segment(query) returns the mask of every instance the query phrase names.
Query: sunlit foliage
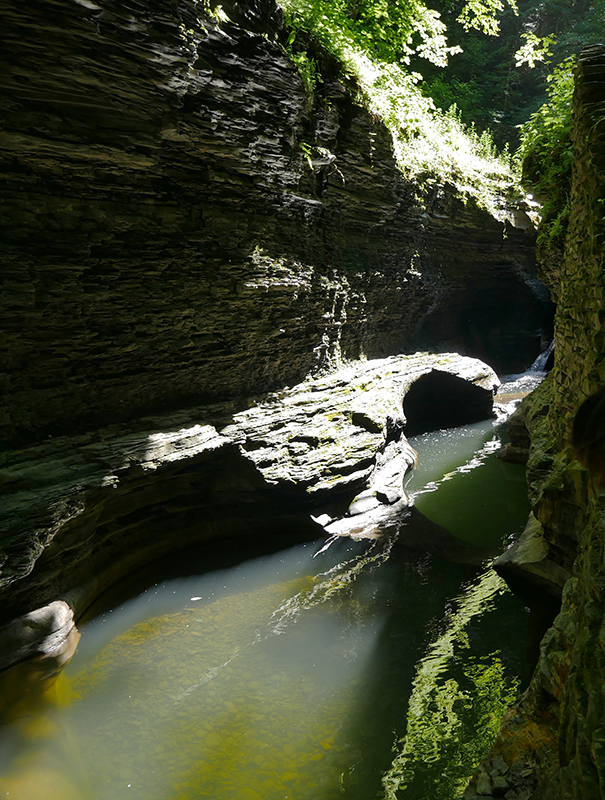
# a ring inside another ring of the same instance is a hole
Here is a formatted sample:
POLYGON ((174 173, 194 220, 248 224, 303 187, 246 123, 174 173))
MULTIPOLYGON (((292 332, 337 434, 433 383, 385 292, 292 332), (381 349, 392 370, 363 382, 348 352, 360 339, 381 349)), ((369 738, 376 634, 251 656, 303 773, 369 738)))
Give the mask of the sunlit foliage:
POLYGON ((290 22, 312 32, 326 45, 330 45, 333 31, 339 31, 343 39, 347 39, 349 44, 365 52, 369 57, 384 62, 409 63, 410 57, 415 54, 443 67, 452 51, 458 52, 459 48, 449 48, 446 39, 446 27, 437 12, 426 7, 421 0, 312 0, 286 0, 282 3, 289 13, 290 22))
POLYGON ((551 48, 555 40, 555 36, 548 36, 541 38, 537 36, 532 32, 525 32, 521 36, 525 43, 515 52, 515 63, 518 68, 527 63, 530 69, 534 68, 538 62, 546 62, 553 54, 551 48))
MULTIPOLYGON (((475 29, 489 35, 498 35, 500 31, 499 16, 504 9, 505 5, 501 0, 466 0, 457 18, 465 30, 475 29)), ((517 13, 517 7, 513 0, 509 0, 508 5, 517 13)))
MULTIPOLYGON (((292 30, 288 45, 308 88, 311 84, 307 55, 301 59, 301 53, 306 51, 309 39, 336 58, 343 72, 354 78, 360 90, 360 98, 374 115, 385 123, 393 135, 394 147, 401 168, 411 176, 421 176, 423 180, 450 180, 463 191, 481 195, 484 202, 489 205, 489 197, 507 191, 514 179, 508 159, 499 158, 489 136, 481 135, 462 125, 456 107, 444 114, 437 109, 432 98, 424 95, 418 85, 423 76, 409 67, 412 57, 443 68, 460 47, 448 45, 445 26, 438 13, 415 0, 281 0, 288 23, 292 30)), ((479 25, 479 9, 498 8, 500 3, 488 4, 476 3, 473 19, 479 25)))
POLYGON ((457 21, 461 14, 462 0, 433 0, 432 7, 439 11, 448 28, 449 46, 462 45, 463 52, 450 59, 447 70, 436 68, 426 62, 421 67, 413 57, 412 67, 423 72, 422 92, 433 98, 437 107, 447 110, 452 103, 456 103, 466 124, 475 123, 478 128, 491 130, 500 147, 507 141, 512 150, 519 145, 519 128, 547 99, 548 76, 552 74, 553 68, 571 55, 578 54, 583 46, 602 41, 605 34, 605 0, 543 0, 539 4, 532 0, 518 0, 518 14, 506 6, 499 15, 499 36, 488 35, 485 30, 462 30, 457 21))
POLYGON ((571 55, 557 66, 548 77, 548 101, 537 110, 522 128, 520 152, 524 177, 533 187, 544 203, 544 218, 540 233, 541 239, 561 239, 564 235, 569 214, 569 196, 571 185, 572 146, 571 139, 572 115, 571 116, 574 85, 574 70, 577 59, 571 55))

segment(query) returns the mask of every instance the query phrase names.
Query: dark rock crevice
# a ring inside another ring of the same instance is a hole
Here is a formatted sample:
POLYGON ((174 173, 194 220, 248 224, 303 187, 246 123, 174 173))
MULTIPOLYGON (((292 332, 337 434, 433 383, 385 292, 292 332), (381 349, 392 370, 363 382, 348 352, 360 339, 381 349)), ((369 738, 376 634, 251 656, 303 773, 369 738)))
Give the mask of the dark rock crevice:
POLYGON ((413 436, 430 431, 459 426, 483 420, 493 415, 493 402, 481 389, 450 373, 436 369, 419 378, 410 388, 405 398, 404 411, 407 421, 405 426, 406 436, 413 436))

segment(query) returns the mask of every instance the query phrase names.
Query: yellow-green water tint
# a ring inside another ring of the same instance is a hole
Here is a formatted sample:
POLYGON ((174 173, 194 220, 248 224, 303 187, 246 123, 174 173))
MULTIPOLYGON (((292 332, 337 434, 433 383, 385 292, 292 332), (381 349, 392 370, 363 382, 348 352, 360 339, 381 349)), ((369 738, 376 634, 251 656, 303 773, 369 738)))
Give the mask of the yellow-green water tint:
MULTIPOLYGON (((243 580, 235 581, 235 594, 228 594, 233 575, 223 575, 225 596, 198 585, 182 611, 144 618, 110 640, 76 672, 77 659, 68 670, 77 701, 71 718, 95 756, 87 771, 95 799, 125 796, 136 798, 273 798, 340 797, 341 776, 350 766, 350 742, 344 733, 357 686, 380 629, 380 610, 351 593, 356 574, 385 560, 389 548, 375 547, 370 554, 358 552, 321 571, 243 590, 243 580), (91 714, 95 720, 94 728, 85 729, 91 714)), ((290 573, 309 567, 308 555, 301 560, 302 546, 274 561, 275 572, 290 573)), ((248 575, 249 583, 259 583, 258 575, 248 575)))
MULTIPOLYGON (((368 800, 374 798, 453 800, 493 733, 523 665, 524 610, 489 569, 481 573, 384 546, 338 540, 322 554, 323 540, 261 557, 231 568, 164 582, 84 625, 77 655, 58 679, 35 682, 27 671, 6 673, 1 693, 5 700, 0 731, 0 797, 22 800, 117 800, 122 797, 150 800, 368 800)), ((485 442, 461 429, 468 446, 458 459, 464 465, 485 442)), ((502 494, 506 483, 492 489, 502 494)))
POLYGON ((72 706, 74 699, 70 681, 63 674, 44 677, 43 665, 30 661, 0 675, 0 797, 12 800, 86 800, 92 797, 84 763, 80 755, 80 749, 76 732, 64 712, 72 706))
MULTIPOLYGON (((111 710, 98 709, 100 727, 88 734, 89 746, 99 755, 89 777, 98 797, 111 797, 126 786, 129 797, 214 798, 300 798, 319 788, 324 779, 335 786, 346 764, 337 735, 350 707, 353 676, 337 684, 326 675, 325 663, 316 676, 308 659, 293 658, 272 646, 273 658, 267 659, 266 645, 268 632, 259 629, 259 621, 270 617, 284 597, 297 595, 302 580, 223 598, 207 606, 144 621, 109 643, 87 668, 73 677, 74 690, 84 698, 114 696, 111 710), (320 783, 317 767, 320 761, 323 773, 320 783), (133 758, 133 741, 138 754, 133 758)), ((337 637, 330 646, 337 651, 342 644, 337 637)))

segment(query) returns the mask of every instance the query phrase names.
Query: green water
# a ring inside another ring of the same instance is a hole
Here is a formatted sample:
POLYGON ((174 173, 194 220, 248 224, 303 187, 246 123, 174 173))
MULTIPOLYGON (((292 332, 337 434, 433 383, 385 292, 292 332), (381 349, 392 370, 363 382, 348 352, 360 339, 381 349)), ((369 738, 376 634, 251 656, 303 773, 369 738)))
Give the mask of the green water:
MULTIPOLYGON (((342 540, 320 553, 325 542, 308 543, 206 574, 164 582, 86 624, 76 656, 55 681, 28 682, 26 672, 6 674, 0 740, 0 797, 22 800, 107 800, 121 797, 142 800, 320 800, 355 799, 454 800, 494 735, 506 704, 515 696, 523 666, 525 611, 490 569, 477 571, 398 551, 387 543, 370 545, 342 540)), ((521 530, 528 510, 524 498, 515 511, 509 501, 506 525, 501 524, 500 502, 515 480, 491 465, 483 447, 494 431, 490 423, 458 430, 456 456, 429 457, 411 489, 417 504, 431 499, 434 516, 446 513, 436 501, 460 473, 466 479, 492 470, 492 476, 474 486, 480 497, 464 490, 463 511, 450 511, 466 541, 482 545, 521 530), (488 490, 497 509, 490 520, 488 490)), ((423 443, 428 454, 441 433, 423 443)))
POLYGON ((503 462, 493 456, 505 438, 505 429, 495 428, 491 422, 481 422, 459 428, 430 433, 409 439, 420 455, 418 467, 406 485, 406 493, 413 498, 414 504, 426 517, 444 526, 455 536, 464 542, 483 547, 501 546, 510 536, 514 537, 526 522, 529 509, 524 470, 517 465, 503 462))

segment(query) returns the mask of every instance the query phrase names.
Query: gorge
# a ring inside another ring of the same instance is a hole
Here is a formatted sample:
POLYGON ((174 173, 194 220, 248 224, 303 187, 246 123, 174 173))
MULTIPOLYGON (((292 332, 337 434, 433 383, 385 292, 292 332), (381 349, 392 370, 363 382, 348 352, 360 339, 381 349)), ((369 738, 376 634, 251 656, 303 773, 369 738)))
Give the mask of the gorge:
MULTIPOLYGON (((331 534, 400 535, 400 547, 477 567, 478 557, 408 504, 402 480, 416 459, 406 437, 425 431, 490 418, 497 374, 523 372, 550 341, 553 307, 535 264, 535 207, 533 200, 504 192, 489 209, 452 183, 401 174, 386 127, 356 100, 354 88, 326 55, 313 97, 285 49, 288 36, 280 11, 270 0, 224 3, 219 17, 192 0, 164 3, 153 0, 4 3, 1 92, 2 352, 0 427, 0 569, 2 670, 34 656, 62 662, 75 648, 74 621, 107 589, 136 571, 194 546, 268 539, 287 545, 331 534)), ((601 121, 605 56, 599 48, 584 52, 577 81, 573 207, 565 259, 541 262, 539 271, 557 304, 554 371, 520 408, 510 429, 513 446, 530 447, 527 471, 533 517, 525 535, 558 570, 563 610, 547 633, 529 689, 505 717, 503 729, 464 797, 496 795, 498 771, 517 774, 508 798, 601 797, 601 518, 598 493, 565 447, 576 405, 603 382, 601 121)))

